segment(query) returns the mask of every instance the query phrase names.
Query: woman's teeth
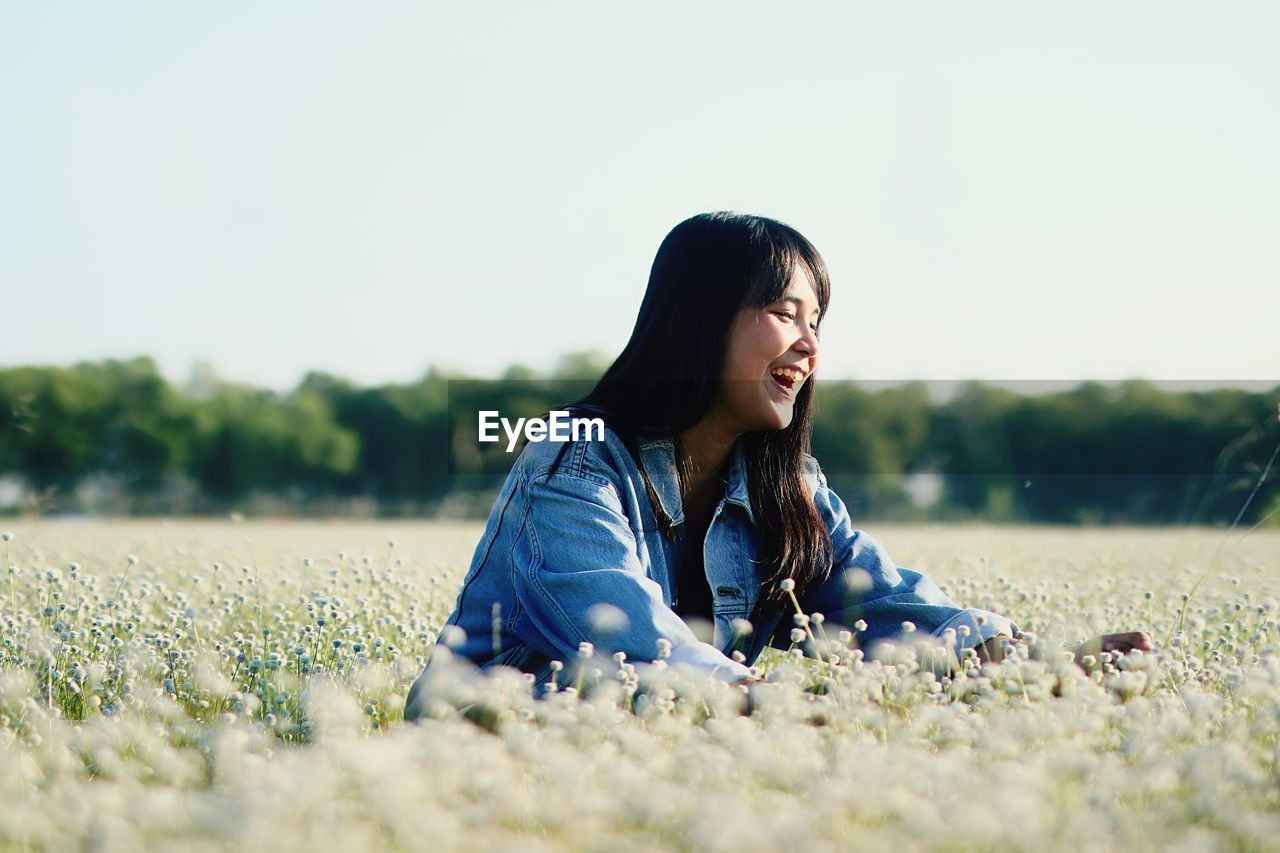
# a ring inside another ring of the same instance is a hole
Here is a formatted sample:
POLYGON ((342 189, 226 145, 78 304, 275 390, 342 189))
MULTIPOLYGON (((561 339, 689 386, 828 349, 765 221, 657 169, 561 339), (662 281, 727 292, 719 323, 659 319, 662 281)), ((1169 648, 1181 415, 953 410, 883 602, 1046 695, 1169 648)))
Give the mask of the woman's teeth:
POLYGON ((784 367, 774 369, 770 371, 771 377, 782 386, 789 390, 804 378, 804 374, 796 368, 784 367))

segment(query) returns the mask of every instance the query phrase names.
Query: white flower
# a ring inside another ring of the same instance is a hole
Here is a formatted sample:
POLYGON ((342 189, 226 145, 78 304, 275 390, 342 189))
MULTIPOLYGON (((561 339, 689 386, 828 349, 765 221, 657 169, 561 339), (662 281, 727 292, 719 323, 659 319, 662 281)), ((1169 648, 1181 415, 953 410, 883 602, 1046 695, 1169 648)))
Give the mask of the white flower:
POLYGON ((870 589, 873 585, 873 580, 869 572, 860 568, 851 568, 844 572, 843 576, 843 580, 848 590, 852 592, 862 592, 870 589))
POLYGON ((457 625, 450 624, 441 629, 439 636, 439 642, 450 648, 455 648, 466 642, 466 631, 457 625))
POLYGON ((792 592, 795 588, 795 581, 791 578, 786 578, 781 581, 780 588, 783 592, 792 592))
POLYGON ((629 619, 626 613, 618 606, 605 602, 601 602, 591 606, 587 612, 587 619, 595 632, 612 634, 625 632, 629 626, 629 619))

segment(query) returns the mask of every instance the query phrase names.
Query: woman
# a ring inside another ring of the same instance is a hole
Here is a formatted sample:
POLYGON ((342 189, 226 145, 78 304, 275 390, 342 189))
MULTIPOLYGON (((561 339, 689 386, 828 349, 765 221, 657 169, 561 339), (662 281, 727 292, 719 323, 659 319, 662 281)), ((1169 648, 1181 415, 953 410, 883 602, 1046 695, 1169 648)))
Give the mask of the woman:
MULTIPOLYGON (((633 663, 665 657, 737 683, 753 679, 749 667, 766 645, 789 647, 795 606, 852 631, 863 646, 910 629, 940 636, 949 628, 984 660, 1000 658, 1003 639, 1018 641, 1020 629, 1001 614, 957 606, 927 576, 896 565, 881 546, 851 524, 849 513, 808 451, 821 324, 831 296, 827 270, 815 248, 793 228, 768 218, 720 212, 694 216, 673 228, 658 250, 631 340, 590 394, 570 408, 575 415, 600 417, 607 425, 602 440, 529 442, 502 488, 441 638, 453 651, 433 650, 433 658, 461 656, 482 667, 509 665, 533 674, 539 686, 583 651, 604 657, 621 652, 633 663)), ((1151 649, 1148 634, 1137 632, 1101 636, 1077 651, 1151 649)), ((406 719, 422 716, 434 669, 430 661, 406 701, 406 719)))

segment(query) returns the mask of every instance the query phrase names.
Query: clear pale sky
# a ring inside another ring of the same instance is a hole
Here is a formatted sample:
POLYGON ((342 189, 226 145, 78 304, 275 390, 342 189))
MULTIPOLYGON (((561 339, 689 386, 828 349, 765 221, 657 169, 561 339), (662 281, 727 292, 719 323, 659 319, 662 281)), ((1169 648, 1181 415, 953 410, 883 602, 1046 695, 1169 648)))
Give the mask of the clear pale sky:
POLYGON ((563 352, 593 348, 614 356, 626 343, 658 242, 683 217, 713 208, 763 213, 796 225, 824 254, 834 279, 820 374, 827 378, 1276 379, 1280 372, 1280 7, 1264 3, 987 4, 565 3, 28 3, 0 5, 0 366, 151 354, 178 381, 202 358, 225 377, 286 389, 315 367, 368 383, 413 380, 431 363, 488 377, 514 361, 545 369, 563 352))

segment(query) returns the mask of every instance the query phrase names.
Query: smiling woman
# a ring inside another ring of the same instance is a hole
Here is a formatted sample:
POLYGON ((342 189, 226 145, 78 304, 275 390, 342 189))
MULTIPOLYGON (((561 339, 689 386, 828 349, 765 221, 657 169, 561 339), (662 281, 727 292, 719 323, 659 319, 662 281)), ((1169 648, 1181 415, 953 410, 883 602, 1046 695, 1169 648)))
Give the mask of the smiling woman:
MULTIPOLYGON (((697 215, 675 226, 659 247, 631 339, 589 395, 568 407, 574 414, 603 420, 605 440, 526 444, 498 497, 442 636, 406 702, 406 719, 427 714, 437 660, 461 657, 483 668, 505 665, 526 671, 542 689, 571 660, 650 662, 663 657, 738 683, 758 677, 749 667, 767 646, 795 646, 789 612, 821 613, 828 630, 844 627, 862 646, 916 632, 949 637, 986 659, 1002 655, 1002 639, 1017 641, 1022 632, 999 613, 959 606, 925 575, 896 565, 882 546, 854 525, 809 449, 821 321, 831 300, 828 272, 818 251, 791 226, 763 217, 720 212, 697 215)), ((1087 649, 1152 648, 1146 633, 1097 637, 1087 649)))

